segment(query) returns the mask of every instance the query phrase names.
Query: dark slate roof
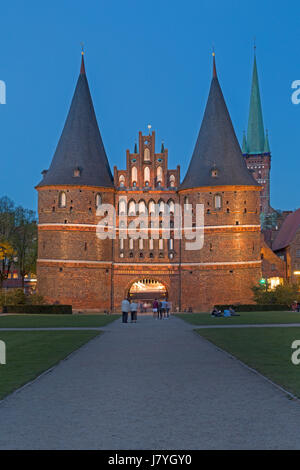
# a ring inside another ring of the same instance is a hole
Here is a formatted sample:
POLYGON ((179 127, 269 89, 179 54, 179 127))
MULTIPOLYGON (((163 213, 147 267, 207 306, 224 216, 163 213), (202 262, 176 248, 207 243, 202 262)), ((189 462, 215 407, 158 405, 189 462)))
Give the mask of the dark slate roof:
POLYGON ((109 187, 113 187, 113 179, 99 129, 88 84, 87 78, 85 73, 84 60, 82 55, 81 68, 75 91, 67 118, 50 167, 48 171, 44 174, 43 180, 39 183, 38 187, 49 185, 75 185, 109 187), (78 168, 80 171, 80 177, 74 176, 74 170, 78 168))
POLYGON ((300 208, 287 216, 282 224, 276 237, 272 245, 273 252, 287 247, 292 242, 297 232, 300 227, 300 208))
POLYGON ((226 105, 218 79, 214 60, 213 76, 208 99, 202 123, 188 170, 182 183, 180 189, 184 189, 208 186, 233 185, 259 185, 247 169, 226 105), (217 169, 217 177, 212 176, 212 169, 217 169))

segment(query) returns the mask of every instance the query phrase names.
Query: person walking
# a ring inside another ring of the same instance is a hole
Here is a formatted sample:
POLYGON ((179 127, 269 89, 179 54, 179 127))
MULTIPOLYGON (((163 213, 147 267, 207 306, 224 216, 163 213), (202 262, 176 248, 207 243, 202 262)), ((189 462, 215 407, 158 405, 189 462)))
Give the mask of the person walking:
POLYGON ((131 319, 131 323, 136 323, 137 321, 137 312, 138 304, 133 300, 130 304, 131 319))
POLYGON ((122 312, 122 321, 123 323, 127 323, 128 317, 128 313, 130 309, 130 304, 128 299, 126 297, 122 302, 121 306, 122 312))
POLYGON ((155 297, 155 299, 152 305, 153 314, 153 318, 158 318, 158 301, 155 297))

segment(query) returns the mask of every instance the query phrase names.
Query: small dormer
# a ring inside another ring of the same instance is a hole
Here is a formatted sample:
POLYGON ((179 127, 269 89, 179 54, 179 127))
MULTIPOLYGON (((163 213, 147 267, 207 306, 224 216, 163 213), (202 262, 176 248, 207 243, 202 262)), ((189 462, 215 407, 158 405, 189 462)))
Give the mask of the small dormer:
POLYGON ((79 178, 81 175, 81 168, 79 167, 75 167, 73 171, 73 177, 79 178))

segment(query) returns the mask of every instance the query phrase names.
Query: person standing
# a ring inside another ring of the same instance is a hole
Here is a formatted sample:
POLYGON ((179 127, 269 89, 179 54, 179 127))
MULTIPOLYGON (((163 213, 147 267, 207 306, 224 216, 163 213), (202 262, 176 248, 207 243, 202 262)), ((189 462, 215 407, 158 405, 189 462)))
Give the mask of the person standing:
POLYGON ((158 318, 158 301, 155 297, 155 299, 152 305, 153 312, 153 316, 154 318, 158 318))
POLYGON ((170 315, 171 304, 170 301, 166 300, 166 315, 168 319, 170 315))
POLYGON ((126 297, 122 302, 121 306, 122 312, 122 321, 123 323, 127 323, 128 317, 128 313, 130 309, 130 304, 128 299, 126 297))
POLYGON ((137 319, 137 312, 138 304, 133 300, 130 304, 131 319, 131 323, 136 323, 137 319))
POLYGON ((158 317, 159 319, 163 319, 163 314, 162 303, 159 299, 158 304, 158 317))

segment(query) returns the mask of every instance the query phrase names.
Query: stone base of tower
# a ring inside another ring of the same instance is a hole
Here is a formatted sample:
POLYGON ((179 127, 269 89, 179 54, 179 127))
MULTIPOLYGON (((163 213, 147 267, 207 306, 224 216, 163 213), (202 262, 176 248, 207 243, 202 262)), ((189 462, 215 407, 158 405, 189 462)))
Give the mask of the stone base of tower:
POLYGON ((182 302, 181 307, 182 311, 189 311, 191 308, 193 312, 207 312, 211 310, 214 305, 227 304, 249 304, 254 303, 251 287, 257 284, 261 276, 261 267, 259 261, 257 264, 250 267, 246 264, 237 266, 217 266, 207 269, 198 269, 191 266, 188 270, 186 267, 182 269, 181 278, 182 302))
POLYGON ((37 269, 37 287, 38 293, 44 297, 47 303, 53 303, 58 302, 61 304, 69 304, 75 309, 96 309, 100 312, 111 311, 111 265, 97 267, 90 265, 82 266, 81 263, 69 265, 61 262, 53 263, 38 262, 37 269))

